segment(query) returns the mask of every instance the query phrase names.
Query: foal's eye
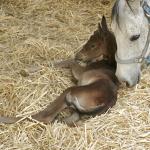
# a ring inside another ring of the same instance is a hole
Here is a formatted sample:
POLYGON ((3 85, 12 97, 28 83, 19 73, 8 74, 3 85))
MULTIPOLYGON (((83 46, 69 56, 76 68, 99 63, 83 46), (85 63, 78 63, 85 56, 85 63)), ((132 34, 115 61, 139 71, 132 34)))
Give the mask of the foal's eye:
POLYGON ((139 33, 138 35, 134 35, 130 37, 130 41, 134 41, 139 39, 140 35, 139 33))
POLYGON ((92 43, 91 48, 95 48, 97 46, 93 44, 92 43))

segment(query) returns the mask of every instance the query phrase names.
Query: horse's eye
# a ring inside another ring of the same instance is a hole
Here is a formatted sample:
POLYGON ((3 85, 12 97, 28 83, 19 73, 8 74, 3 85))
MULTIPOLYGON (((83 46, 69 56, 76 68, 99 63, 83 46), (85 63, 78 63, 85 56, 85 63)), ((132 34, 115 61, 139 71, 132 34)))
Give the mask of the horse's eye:
POLYGON ((138 35, 134 35, 130 37, 130 41, 134 41, 139 39, 140 35, 139 33, 138 35))

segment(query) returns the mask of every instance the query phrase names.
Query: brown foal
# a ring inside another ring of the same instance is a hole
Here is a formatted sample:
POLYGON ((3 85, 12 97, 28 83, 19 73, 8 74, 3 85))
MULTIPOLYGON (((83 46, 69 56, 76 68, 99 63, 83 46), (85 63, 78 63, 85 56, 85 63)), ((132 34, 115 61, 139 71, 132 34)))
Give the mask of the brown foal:
MULTIPOLYGON (((78 82, 77 86, 69 87, 59 96, 43 110, 31 116, 31 118, 44 123, 49 123, 53 121, 58 114, 66 108, 73 108, 73 113, 68 117, 64 117, 63 121, 70 125, 71 124, 78 121, 80 119, 80 115, 87 114, 91 115, 96 114, 101 114, 107 111, 107 110, 115 105, 117 98, 117 92, 119 84, 117 77, 115 76, 116 64, 114 56, 116 51, 116 42, 113 34, 109 31, 107 26, 105 17, 103 17, 101 24, 91 37, 80 52, 78 52, 75 58, 77 60, 82 60, 90 63, 84 68, 75 61, 74 61, 68 65, 72 70, 73 75, 78 82), (105 59, 98 61, 97 60, 102 54, 105 59)), ((14 123, 21 119, 21 117, 0 117, 0 123, 14 123)))

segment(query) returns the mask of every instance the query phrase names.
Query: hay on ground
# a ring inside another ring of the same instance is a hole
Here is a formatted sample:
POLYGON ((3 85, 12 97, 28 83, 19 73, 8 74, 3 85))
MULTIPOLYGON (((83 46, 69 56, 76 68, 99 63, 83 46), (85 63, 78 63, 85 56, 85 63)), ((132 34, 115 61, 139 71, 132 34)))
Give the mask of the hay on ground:
MULTIPOLYGON (((15 116, 21 116, 25 117, 42 109, 59 95, 66 88, 73 85, 70 70, 54 68, 51 64, 53 60, 63 59, 73 57, 74 53, 79 50, 82 45, 97 27, 97 24, 104 13, 110 24, 110 14, 113 1, 109 0, 34 0, 1 0, 0 3, 0 115, 15 116)), ((72 128, 68 127, 64 124, 55 121, 54 124, 45 125, 37 122, 21 121, 15 124, 10 125, 0 124, 0 150, 9 150, 13 149, 18 150, 57 150, 61 149, 68 150, 121 150, 148 150, 150 146, 150 73, 149 75, 150 67, 143 71, 141 82, 135 88, 129 89, 124 88, 120 89, 118 99, 116 106, 105 114, 84 121, 80 127, 72 128)))

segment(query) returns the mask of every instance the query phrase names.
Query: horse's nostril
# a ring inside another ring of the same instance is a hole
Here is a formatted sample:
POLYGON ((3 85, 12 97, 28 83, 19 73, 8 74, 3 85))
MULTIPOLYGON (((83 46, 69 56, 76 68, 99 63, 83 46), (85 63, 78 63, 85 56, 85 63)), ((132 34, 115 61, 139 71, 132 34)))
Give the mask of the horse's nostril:
POLYGON ((131 83, 127 81, 125 83, 127 87, 132 87, 139 83, 140 81, 140 73, 135 80, 133 81, 135 82, 131 82, 131 83))
POLYGON ((126 87, 130 87, 130 85, 127 81, 126 83, 125 81, 126 87))

